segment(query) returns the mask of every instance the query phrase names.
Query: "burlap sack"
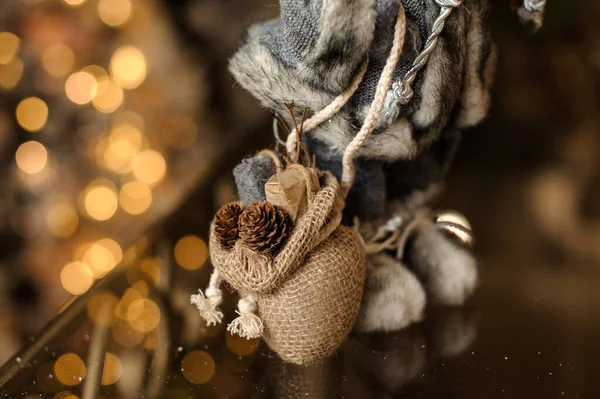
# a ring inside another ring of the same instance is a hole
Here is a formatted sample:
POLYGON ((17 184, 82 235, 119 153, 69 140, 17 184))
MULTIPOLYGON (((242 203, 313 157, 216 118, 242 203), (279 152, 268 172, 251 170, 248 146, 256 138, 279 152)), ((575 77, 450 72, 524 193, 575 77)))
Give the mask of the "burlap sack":
POLYGON ((336 178, 325 172, 323 186, 314 197, 306 212, 298 219, 291 235, 281 251, 273 258, 256 253, 246 248, 241 240, 237 242, 233 250, 225 250, 219 244, 211 227, 210 248, 211 260, 222 276, 232 287, 241 292, 257 294, 258 300, 258 310, 265 327, 264 337, 269 346, 280 355, 283 360, 297 364, 309 364, 332 354, 337 350, 352 327, 357 316, 361 300, 365 275, 365 257, 364 246, 358 233, 352 228, 340 226, 342 205, 339 201, 339 185, 336 178))

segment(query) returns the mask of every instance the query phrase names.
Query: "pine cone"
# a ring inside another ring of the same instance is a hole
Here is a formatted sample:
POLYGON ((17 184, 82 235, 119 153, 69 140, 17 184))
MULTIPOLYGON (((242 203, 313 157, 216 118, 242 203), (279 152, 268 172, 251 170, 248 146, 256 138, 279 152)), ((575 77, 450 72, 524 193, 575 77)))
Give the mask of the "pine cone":
POLYGON ((265 254, 274 254, 281 248, 290 234, 292 229, 292 222, 288 214, 282 209, 275 206, 268 201, 252 203, 246 208, 240 216, 239 223, 239 235, 247 247, 257 252, 265 254))
POLYGON ((234 247, 235 243, 239 237, 239 232, 238 219, 242 212, 242 209, 240 205, 236 203, 230 203, 221 207, 216 215, 214 224, 215 226, 215 233, 218 241, 223 248, 230 249, 234 247))

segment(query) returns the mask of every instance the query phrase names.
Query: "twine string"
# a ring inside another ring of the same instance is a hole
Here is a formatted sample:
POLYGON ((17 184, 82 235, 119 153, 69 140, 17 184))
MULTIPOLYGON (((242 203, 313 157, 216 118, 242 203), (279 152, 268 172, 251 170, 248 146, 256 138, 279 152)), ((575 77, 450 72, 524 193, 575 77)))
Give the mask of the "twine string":
MULTIPOLYGON (((340 190, 342 199, 346 197, 354 181, 355 171, 353 160, 358 151, 372 133, 383 109, 388 92, 392 86, 393 74, 403 49, 406 33, 406 18, 404 8, 400 5, 395 27, 395 31, 391 50, 377 85, 374 99, 370 106, 363 125, 358 133, 345 149, 342 160, 343 167, 340 190)), ((365 61, 347 89, 342 93, 330 104, 305 121, 303 125, 303 132, 308 132, 333 117, 350 99, 362 81, 367 68, 367 61, 365 61)), ((296 149, 298 137, 295 127, 288 136, 286 146, 290 159, 296 149)))
POLYGON ((440 12, 433 24, 431 33, 427 39, 423 49, 415 59, 411 68, 406 74, 404 78, 393 84, 394 94, 396 98, 401 104, 405 105, 410 102, 414 95, 412 87, 418 73, 427 63, 430 56, 437 47, 440 35, 444 28, 446 19, 449 17, 453 10, 461 5, 462 0, 435 0, 436 4, 440 7, 440 12))

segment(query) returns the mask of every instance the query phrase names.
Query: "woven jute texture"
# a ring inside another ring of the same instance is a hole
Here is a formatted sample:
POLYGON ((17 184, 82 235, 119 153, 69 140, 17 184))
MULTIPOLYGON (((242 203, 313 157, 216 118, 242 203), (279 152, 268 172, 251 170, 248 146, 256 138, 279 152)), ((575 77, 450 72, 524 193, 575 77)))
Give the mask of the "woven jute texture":
POLYGON ((258 297, 258 308, 262 319, 266 327, 264 337, 269 346, 284 360, 296 364, 309 364, 331 355, 338 349, 353 326, 359 310, 365 276, 364 255, 362 244, 355 230, 341 225, 333 234, 310 253, 301 267, 275 291, 258 297))
POLYGON ((256 294, 258 299, 258 310, 265 327, 264 337, 269 346, 287 362, 304 365, 312 363, 334 353, 339 347, 352 327, 357 316, 362 295, 365 275, 365 258, 364 245, 357 231, 352 228, 340 226, 341 214, 343 206, 339 199, 339 183, 334 176, 327 172, 323 176, 323 185, 314 197, 307 210, 298 220, 288 240, 282 249, 274 258, 250 251, 240 239, 232 250, 226 250, 218 244, 213 228, 211 228, 210 251, 212 262, 226 281, 237 291, 256 294))

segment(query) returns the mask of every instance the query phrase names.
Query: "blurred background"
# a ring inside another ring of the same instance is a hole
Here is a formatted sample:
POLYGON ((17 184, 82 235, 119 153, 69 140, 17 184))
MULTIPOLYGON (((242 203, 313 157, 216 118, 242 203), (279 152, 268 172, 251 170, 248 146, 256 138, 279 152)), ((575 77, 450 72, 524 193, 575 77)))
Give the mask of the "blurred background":
POLYGON ((242 157, 272 143, 271 116, 236 86, 226 69, 228 59, 248 24, 279 15, 275 0, 1 0, 0 5, 0 366, 0 393, 8 397, 134 397, 144 390, 145 397, 338 397, 428 396, 459 397, 485 393, 484 397, 599 397, 600 385, 600 199, 600 3, 593 0, 548 0, 545 26, 535 34, 520 24, 506 0, 494 0, 490 20, 500 55, 492 112, 483 125, 467 133, 448 181, 447 207, 461 210, 470 220, 476 233, 483 283, 475 301, 464 309, 432 309, 425 324, 391 336, 352 338, 334 362, 301 371, 283 367, 259 344, 225 334, 222 327, 206 327, 188 298, 210 275, 206 246, 207 226, 216 209, 237 196, 230 170, 242 157))

